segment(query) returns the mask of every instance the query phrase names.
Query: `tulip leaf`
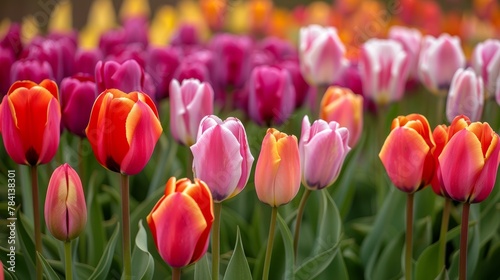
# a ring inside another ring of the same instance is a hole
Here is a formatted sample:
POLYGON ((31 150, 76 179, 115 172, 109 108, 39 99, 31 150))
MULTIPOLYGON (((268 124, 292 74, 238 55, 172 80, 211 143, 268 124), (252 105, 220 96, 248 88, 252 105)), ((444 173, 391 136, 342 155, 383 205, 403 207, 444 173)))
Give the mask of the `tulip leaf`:
POLYGON ((58 275, 53 269, 44 257, 38 252, 37 251, 37 256, 39 259, 42 265, 44 273, 44 275, 48 277, 48 279, 59 279, 59 277, 58 275))
POLYGON ((98 265, 92 274, 88 279, 97 280, 104 280, 108 279, 108 273, 112 262, 116 244, 118 238, 119 226, 118 222, 112 235, 107 244, 103 254, 99 261, 98 265))
POLYGON ((404 253, 404 233, 401 233, 400 235, 391 239, 388 243, 383 249, 375 264, 372 274, 372 279, 377 279, 381 280, 390 279, 395 279, 402 275, 401 258, 404 253))
POLYGON ((25 254, 18 251, 15 252, 15 272, 8 271, 8 268, 12 266, 8 262, 10 258, 7 254, 11 253, 10 252, 10 248, 5 248, 0 245, 0 258, 3 263, 4 272, 8 272, 5 275, 8 280, 8 274, 11 278, 9 279, 31 279, 30 272, 27 267, 28 262, 27 262, 25 254))
POLYGON ((137 279, 152 279, 154 272, 154 260, 152 256, 149 252, 147 246, 147 235, 142 223, 141 219, 138 224, 139 225, 139 229, 135 239, 135 246, 132 255, 132 263, 134 264, 132 267, 132 275, 137 279))
POLYGON ((17 221, 19 222, 17 227, 19 240, 21 249, 24 253, 25 258, 27 267, 32 279, 35 278, 35 251, 36 253, 34 241, 28 233, 28 228, 32 232, 34 231, 32 227, 27 223, 24 214, 17 210, 17 221))
POLYGON ((298 279, 313 279, 325 270, 330 264, 338 251, 339 243, 342 230, 342 220, 339 212, 333 200, 327 190, 317 191, 321 194, 320 205, 319 225, 318 236, 314 248, 312 252, 312 256, 301 264, 295 271, 295 277, 298 279))
POLYGON ((295 258, 293 248, 293 238, 290 230, 284 220, 278 212, 277 221, 281 234, 283 240, 285 252, 285 272, 284 279, 294 279, 294 260, 295 258))
POLYGON ((85 240, 88 244, 87 248, 88 252, 87 257, 87 262, 92 266, 96 266, 100 258, 103 254, 103 251, 106 244, 106 237, 103 219, 102 207, 98 200, 97 179, 98 174, 104 174, 101 172, 94 171, 89 180, 87 195, 87 205, 88 213, 87 217, 88 219, 85 231, 85 240))
POLYGON ((435 279, 440 273, 442 269, 438 267, 438 261, 437 259, 439 255, 439 241, 427 247, 421 254, 416 262, 415 269, 415 280, 422 280, 435 279))
POLYGON ((143 218, 147 216, 151 211, 158 201, 160 197, 164 194, 164 188, 158 188, 148 198, 139 204, 135 208, 131 213, 130 217, 131 233, 137 232, 138 230, 139 221, 143 218))
POLYGON ((208 258, 208 254, 205 254, 202 258, 195 263, 194 279, 197 280, 211 280, 211 270, 209 264, 208 258))
POLYGON ((241 239, 239 227, 238 226, 237 230, 235 247, 224 276, 224 280, 232 279, 247 280, 252 280, 252 275, 245 254, 241 239))

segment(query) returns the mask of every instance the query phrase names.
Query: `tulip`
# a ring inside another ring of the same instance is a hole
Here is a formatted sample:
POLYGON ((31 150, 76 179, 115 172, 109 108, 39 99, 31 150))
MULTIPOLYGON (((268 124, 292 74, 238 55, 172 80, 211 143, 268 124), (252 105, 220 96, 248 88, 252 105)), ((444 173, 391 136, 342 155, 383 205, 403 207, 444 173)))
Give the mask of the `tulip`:
POLYGON ((291 114, 295 105, 295 92, 288 71, 279 69, 274 67, 265 66, 255 67, 252 72, 249 83, 248 111, 251 118, 259 124, 265 123, 269 124, 272 122, 278 125, 284 122, 291 114))
POLYGON ((300 70, 300 66, 298 61, 292 60, 287 60, 280 62, 276 65, 278 68, 287 70, 291 78, 295 93, 295 108, 299 108, 304 104, 308 97, 314 93, 315 88, 309 85, 305 80, 300 70))
POLYGON ((13 83, 19 80, 29 80, 34 82, 39 83, 46 79, 54 79, 52 69, 49 63, 45 61, 34 60, 28 59, 22 59, 13 63, 10 69, 10 83, 13 83))
POLYGON ((465 69, 467 70, 458 69, 455 74, 451 83, 447 99, 446 110, 446 114, 449 122, 452 122, 455 117, 459 115, 466 115, 473 121, 477 121, 481 118, 484 103, 483 88, 483 82, 481 77, 476 76, 475 72, 471 68, 465 69))
POLYGON ((31 81, 18 81, 13 84, 3 99, 0 119, 1 121, 1 130, 6 151, 9 155, 16 163, 34 166, 49 162, 54 156, 59 146, 61 113, 58 97, 58 89, 56 83, 50 80, 43 80, 39 85, 31 81))
POLYGON ((21 37, 21 25, 17 23, 10 23, 8 27, 8 29, 3 37, 0 41, 0 46, 3 48, 10 49, 14 55, 15 57, 19 57, 23 50, 23 45, 21 37))
POLYGON ((175 48, 163 48, 156 47, 158 48, 150 48, 148 51, 146 61, 146 70, 151 76, 153 81, 156 88, 156 92, 155 95, 158 100, 169 97, 169 87, 172 80, 174 76, 175 71, 180 63, 180 51, 175 48))
POLYGON ((76 51, 75 58, 75 73, 83 73, 88 74, 94 76, 95 74, 95 67, 98 61, 102 60, 103 56, 102 52, 98 49, 87 50, 81 49, 76 51))
POLYGON ((200 122, 204 117, 213 113, 214 93, 212 87, 207 83, 202 83, 198 80, 192 79, 183 80, 182 85, 180 85, 178 81, 174 79, 170 85, 170 122, 171 132, 174 139, 184 145, 191 146, 195 141, 200 122))
POLYGON ((311 125, 308 117, 304 116, 302 123, 302 132, 299 145, 302 173, 302 181, 305 186, 312 190, 322 189, 331 185, 337 178, 340 172, 344 160, 347 154, 351 149, 348 145, 349 133, 348 129, 344 127, 340 127, 338 123, 334 121, 328 123, 321 119, 316 121, 311 125))
POLYGON ((157 203, 147 217, 147 221, 155 243, 160 255, 166 263, 175 268, 180 268, 195 262, 201 258, 207 251, 210 232, 213 220, 212 198, 209 189, 205 183, 197 178, 193 184, 188 178, 181 179, 177 181, 174 176, 167 181, 164 194, 157 203))
POLYGON ((476 45, 473 52, 472 57, 472 64, 477 74, 481 76, 484 82, 486 89, 486 99, 495 95, 497 99, 497 103, 500 103, 500 88, 499 84, 500 76, 500 40, 494 39, 489 39, 485 41, 476 45))
POLYGON ((216 116, 212 115, 204 118, 199 125, 198 134, 196 142, 191 148, 194 157, 193 162, 193 166, 195 177, 200 179, 207 183, 211 191, 214 202, 221 202, 226 199, 230 198, 241 192, 247 183, 254 159, 250 151, 244 126, 237 118, 229 118, 223 121, 216 116))
POLYGON ((434 175, 435 166, 432 154, 435 145, 430 127, 426 118, 419 114, 412 114, 405 116, 400 116, 392 121, 391 132, 385 141, 381 150, 379 156, 393 184, 399 189, 407 193, 413 193, 421 189, 426 186, 431 182, 434 175))
POLYGON ((336 28, 332 27, 322 27, 318 25, 311 25, 300 29, 299 42, 300 61, 302 73, 305 78, 309 83, 314 85, 331 84, 336 81, 341 74, 342 70, 347 63, 345 56, 346 49, 339 37, 336 28))
POLYGON ((200 38, 198 30, 196 26, 192 24, 188 24, 186 23, 179 26, 176 31, 172 36, 170 43, 170 45, 174 46, 185 47, 189 47, 196 46, 200 44, 200 38))
POLYGON ((93 76, 82 74, 81 74, 70 77, 64 78, 61 84, 61 96, 60 96, 62 112, 62 122, 65 128, 72 133, 81 137, 85 137, 85 130, 89 120, 92 107, 97 96, 97 91, 93 76))
POLYGON ((11 78, 10 80, 11 72, 11 67, 15 60, 14 54, 10 49, 6 48, 0 46, 0 98, 2 98, 8 90, 10 85, 11 85, 11 78))
POLYGON ((447 34, 443 34, 437 38, 428 35, 424 37, 419 59, 419 74, 420 80, 431 92, 436 93, 441 90, 448 90, 456 70, 464 67, 466 62, 464 54, 460 44, 460 39, 455 36, 451 36, 447 34))
POLYGON ((134 92, 126 93, 116 89, 111 89, 103 92, 97 97, 92 109, 89 122, 85 132, 92 147, 95 157, 100 164, 111 171, 118 172, 128 175, 133 175, 138 173, 142 170, 149 160, 153 152, 154 147, 162 132, 162 128, 159 119, 157 109, 151 98, 145 94, 138 92, 134 92))
POLYGON ((64 48, 60 42, 54 40, 39 38, 40 39, 33 40, 29 46, 24 50, 22 57, 26 59, 37 60, 41 62, 47 62, 50 66, 56 82, 60 83, 60 82, 64 76, 64 65, 63 48, 64 48))
POLYGON ((207 24, 212 31, 217 31, 221 29, 223 25, 226 11, 227 7, 227 0, 200 0, 200 8, 203 15, 207 24))
POLYGON ((389 29, 388 38, 400 42, 402 45, 404 50, 409 58, 409 69, 410 77, 417 79, 418 77, 418 62, 419 58, 422 35, 418 29, 401 26, 394 26, 389 29))
POLYGON ((359 67, 363 86, 363 91, 366 96, 380 105, 384 105, 390 102, 402 99, 404 93, 405 85, 410 69, 410 58, 399 42, 392 40, 371 39, 364 43, 362 47, 359 67))
POLYGON ((183 60, 178 67, 174 75, 174 79, 181 82, 188 79, 195 79, 200 81, 209 83, 210 81, 209 75, 209 71, 204 64, 198 62, 194 62, 183 60))
POLYGON ((348 128, 349 134, 349 147, 354 147, 357 143, 361 134, 363 126, 363 99, 361 95, 354 94, 352 91, 346 88, 336 87, 329 87, 322 99, 320 107, 320 118, 328 122, 335 121, 342 127, 348 128))
POLYGON ((296 195, 300 187, 301 173, 299 152, 297 138, 293 135, 290 136, 273 128, 269 128, 263 140, 259 157, 257 161, 255 173, 255 188, 259 200, 273 207, 277 207, 291 201, 296 195))
POLYGON ((48 229, 54 237, 62 241, 68 241, 74 239, 82 232, 85 227, 87 219, 87 210, 81 181, 75 170, 69 165, 65 163, 54 170, 51 177, 48 185, 44 211, 45 219, 48 229))
POLYGON ((275 37, 270 36, 264 38, 259 44, 259 49, 266 51, 272 54, 275 59, 279 61, 288 60, 292 59, 297 57, 297 52, 294 47, 289 41, 285 40, 275 37))

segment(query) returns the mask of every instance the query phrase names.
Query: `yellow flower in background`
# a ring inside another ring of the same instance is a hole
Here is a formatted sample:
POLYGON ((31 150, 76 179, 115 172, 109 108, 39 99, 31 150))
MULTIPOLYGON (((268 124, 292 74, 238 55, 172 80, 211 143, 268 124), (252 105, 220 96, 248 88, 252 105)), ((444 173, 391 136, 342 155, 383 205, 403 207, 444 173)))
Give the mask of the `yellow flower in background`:
POLYGON ((117 26, 115 14, 113 4, 111 0, 95 0, 92 4, 89 11, 86 27, 85 25, 80 32, 79 42, 81 47, 87 49, 96 47, 98 45, 99 39, 102 33, 113 28, 117 26))
POLYGON ((55 7, 50 17, 49 23, 48 27, 49 31, 53 31, 70 32, 73 26, 72 17, 72 6, 71 1, 67 0, 63 0, 58 3, 55 7))

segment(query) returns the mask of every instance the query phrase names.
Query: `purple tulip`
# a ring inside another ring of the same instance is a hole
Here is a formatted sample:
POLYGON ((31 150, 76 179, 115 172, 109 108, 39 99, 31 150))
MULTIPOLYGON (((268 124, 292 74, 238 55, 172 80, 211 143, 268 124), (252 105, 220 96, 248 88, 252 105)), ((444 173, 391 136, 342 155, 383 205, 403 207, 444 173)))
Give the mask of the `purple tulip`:
POLYGON ((146 70, 151 76, 154 84, 156 88, 156 96, 158 100, 169 97, 169 87, 171 82, 180 63, 180 50, 176 48, 171 47, 161 48, 157 47, 153 47, 148 50, 147 54, 146 65, 146 70))
POLYGON ((183 80, 181 85, 176 79, 173 79, 170 85, 170 126, 172 135, 175 140, 186 146, 191 146, 195 141, 200 122, 205 116, 213 114, 214 94, 212 87, 207 83, 203 83, 195 79, 189 79, 183 80))
POLYGON ((66 129, 72 133, 81 137, 86 137, 85 130, 88 124, 93 104, 98 95, 94 79, 94 77, 86 74, 80 74, 70 77, 63 78, 60 88, 60 100, 62 115, 62 123, 66 129))
POLYGON ((481 76, 483 80, 486 87, 486 98, 496 96, 498 103, 500 100, 500 40, 494 39, 489 39, 485 41, 476 45, 473 52, 472 59, 472 64, 477 74, 481 76))
POLYGON ((243 190, 248 181, 254 159, 250 151, 245 130, 243 124, 236 118, 231 117, 223 121, 216 116, 212 115, 204 118, 200 123, 196 142, 191 148, 193 155, 193 166, 195 177, 200 179, 208 185, 211 191, 214 202, 220 202, 236 195, 243 190))
POLYGON ((349 137, 349 132, 347 128, 341 127, 336 121, 327 122, 321 119, 317 120, 311 125, 309 119, 306 114, 303 119, 302 126, 302 131, 299 145, 302 173, 302 181, 305 186, 312 190, 324 189, 334 183, 338 176, 346 156, 351 149, 348 145, 349 137))
POLYGON ((476 75, 476 73, 470 68, 466 69, 458 69, 453 77, 447 99, 446 110, 447 119, 451 123, 456 116, 465 115, 473 122, 480 120, 482 113, 484 103, 483 86, 483 82, 481 77, 476 75))
POLYGON ((36 83, 39 83, 45 79, 54 79, 54 77, 51 66, 47 61, 43 61, 28 59, 23 59, 15 62, 10 70, 10 74, 11 84, 19 80, 30 80, 36 83))
POLYGON ((247 79, 250 72, 250 55, 252 48, 252 43, 250 37, 225 34, 221 34, 215 36, 212 40, 210 46, 214 54, 215 66, 214 72, 217 76, 215 82, 223 86, 230 85, 241 87, 247 79))
POLYGON ((91 75, 95 75, 95 67, 98 61, 103 60, 103 55, 100 49, 84 50, 86 49, 78 49, 75 55, 75 73, 83 73, 91 75))
POLYGON ((52 70, 53 75, 56 82, 60 83, 64 75, 64 67, 63 46, 57 41, 47 39, 39 38, 40 39, 33 40, 30 45, 26 47, 22 56, 23 58, 27 59, 38 60, 42 62, 48 62, 52 70))

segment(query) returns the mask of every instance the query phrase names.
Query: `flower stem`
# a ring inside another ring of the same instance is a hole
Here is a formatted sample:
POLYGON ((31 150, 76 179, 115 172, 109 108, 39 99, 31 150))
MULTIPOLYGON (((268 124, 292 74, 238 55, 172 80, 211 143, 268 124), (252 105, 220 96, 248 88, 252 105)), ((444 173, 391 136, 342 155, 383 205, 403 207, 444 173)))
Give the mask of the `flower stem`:
POLYGON ((181 278, 181 268, 174 267, 176 268, 172 268, 172 280, 180 280, 181 278))
POLYGON ((305 188, 305 190, 302 196, 298 210, 295 227, 294 243, 293 244, 295 259, 297 258, 298 252, 298 246, 299 238, 301 223, 305 207, 306 204, 309 196, 310 196, 311 190, 307 188, 305 188))
MULTIPOLYGON (((83 144, 84 138, 79 137, 78 148, 78 166, 80 178, 86 178, 84 173, 84 169, 83 152, 83 144)), ((81 182, 84 183, 81 185, 85 186, 86 185, 85 182, 81 182)))
POLYGON ((464 203, 463 206, 462 214, 461 231, 460 246, 459 269, 459 280, 463 280, 467 279, 467 260, 468 232, 468 228, 469 214, 470 204, 468 203, 464 203))
POLYGON ((72 269, 72 263, 71 244, 71 240, 67 240, 69 241, 64 242, 65 256, 65 272, 66 280, 72 280, 73 276, 72 269))
POLYGON ((414 193, 409 193, 407 197, 406 228, 406 243, 405 266, 405 280, 412 280, 412 247, 413 215, 413 211, 414 193))
POLYGON ((438 265, 439 269, 440 269, 445 266, 445 262, 446 256, 445 257, 446 241, 448 228, 450 212, 451 204, 451 199, 447 198, 445 198, 445 203, 443 209, 441 227, 440 231, 439 244, 439 250, 438 265))
MULTIPOLYGON (((39 198, 38 180, 37 171, 37 166, 30 166, 31 179, 32 189, 32 196, 34 216, 35 243, 35 247, 36 251, 42 254, 41 224, 40 221, 39 198)), ((43 274, 42 265, 39 258, 36 258, 36 280, 42 280, 43 274)))
POLYGON ((194 179, 193 174, 192 165, 193 167, 193 155, 191 150, 189 146, 185 146, 187 147, 187 151, 186 168, 186 178, 190 179, 190 180, 194 179))
POLYGON ((436 113, 437 111, 436 117, 436 121, 435 125, 438 125, 442 123, 446 119, 445 114, 446 100, 448 92, 443 90, 442 90, 438 92, 438 97, 437 108, 436 113))
POLYGON ((220 237, 220 223, 222 204, 214 201, 214 217, 212 237, 212 280, 219 280, 219 267, 220 249, 219 245, 220 237))
POLYGON ((129 176, 121 173, 121 191, 122 213, 122 236, 123 258, 123 265, 124 279, 131 279, 131 259, 130 236, 130 227, 129 204, 129 176))
POLYGON ((264 266, 263 271, 263 275, 262 279, 264 280, 268 280, 272 253, 274 239, 274 235, 278 209, 277 207, 272 207, 272 212, 270 224, 269 234, 266 252, 264 266))

